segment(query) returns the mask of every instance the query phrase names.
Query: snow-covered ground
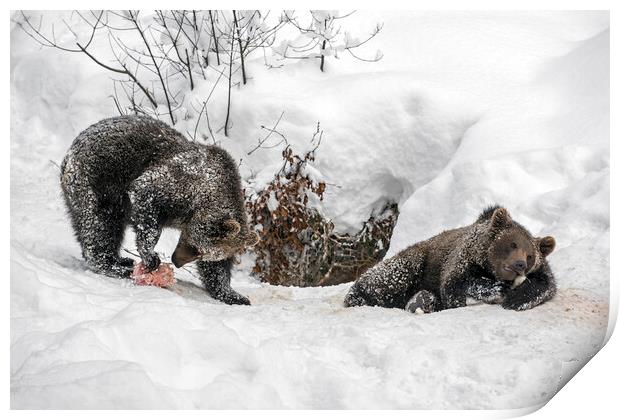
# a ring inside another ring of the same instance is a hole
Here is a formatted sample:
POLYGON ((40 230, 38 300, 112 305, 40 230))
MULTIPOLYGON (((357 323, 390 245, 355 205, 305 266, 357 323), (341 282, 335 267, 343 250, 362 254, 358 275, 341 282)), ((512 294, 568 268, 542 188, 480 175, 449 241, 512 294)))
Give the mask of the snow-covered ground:
MULTIPOLYGON (((385 199, 397 200, 402 210, 388 255, 444 229, 470 223, 485 204, 499 202, 534 233, 555 235, 558 246, 549 259, 560 286, 557 298, 530 311, 516 312, 482 304, 420 316, 393 309, 341 307, 348 285, 304 289, 264 285, 249 276, 250 256, 234 271, 234 288, 251 298, 253 307, 224 306, 201 291, 191 272, 177 271, 180 282, 171 290, 132 286, 128 281, 96 275, 85 269, 61 201, 57 166, 76 134, 94 121, 115 114, 109 77, 85 57, 39 47, 16 28, 11 31, 11 400, 12 408, 519 408, 543 405, 602 345, 607 329, 609 294, 609 14, 602 12, 562 12, 516 13, 453 12, 357 13, 342 25, 361 33, 381 21, 385 27, 367 48, 380 48, 385 57, 376 64, 329 57, 325 74, 310 60, 287 63, 281 68, 265 69, 262 56, 249 61, 250 84, 234 90, 231 137, 218 139, 241 163, 241 174, 255 183, 269 178, 280 157, 280 148, 258 150, 248 156, 262 132, 259 125, 271 126, 284 110, 278 129, 298 148, 307 147, 318 120, 325 133, 313 169, 329 183, 323 208, 341 230, 354 231, 385 199)), ((166 231, 157 249, 169 258, 177 236, 166 231)), ((212 97, 214 118, 223 108, 224 94, 212 97)), ((192 115, 177 126, 182 131, 194 129, 192 115)), ((126 247, 134 248, 129 232, 126 247)))

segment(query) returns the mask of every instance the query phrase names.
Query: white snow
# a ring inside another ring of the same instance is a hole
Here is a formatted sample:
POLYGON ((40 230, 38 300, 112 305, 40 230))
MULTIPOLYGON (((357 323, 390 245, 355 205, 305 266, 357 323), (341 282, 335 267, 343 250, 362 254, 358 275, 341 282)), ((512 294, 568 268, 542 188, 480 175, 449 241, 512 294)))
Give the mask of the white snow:
MULTIPOLYGON (((101 118, 115 115, 110 77, 85 57, 39 47, 13 26, 11 33, 11 402, 13 408, 519 408, 543 405, 602 345, 607 326, 609 291, 609 14, 604 12, 436 12, 358 13, 341 23, 359 39, 381 21, 385 27, 367 47, 370 54, 380 48, 384 57, 377 63, 358 62, 345 54, 326 58, 326 73, 319 72, 317 61, 286 62, 282 68, 265 68, 262 53, 248 61, 249 84, 233 91, 231 138, 219 134, 216 140, 240 160, 242 176, 260 189, 281 166, 281 147, 249 152, 284 110, 279 127, 298 154, 307 150, 318 121, 325 132, 309 174, 328 183, 323 209, 341 231, 356 231, 372 211, 389 199, 399 202, 401 213, 388 255, 443 230, 472 222, 484 205, 499 202, 536 235, 554 235, 558 246, 549 259, 560 288, 557 298, 528 312, 507 311, 496 305, 475 304, 464 308, 417 316, 403 310, 376 308, 342 308, 342 300, 350 285, 305 289, 265 285, 250 277, 251 257, 246 255, 233 274, 233 286, 252 300, 252 307, 225 306, 205 295, 191 271, 176 270, 179 282, 172 290, 132 286, 129 281, 96 275, 86 269, 66 216, 58 182, 58 164, 78 131, 101 118)), ((168 260, 178 234, 167 230, 157 248, 168 260)), ((225 94, 216 92, 209 105, 213 120, 221 120, 225 94)), ((197 113, 187 106, 189 119, 178 122, 178 130, 193 132, 197 113)), ((204 82, 187 99, 205 97, 211 86, 204 82)), ((134 250, 131 231, 124 245, 134 250)))

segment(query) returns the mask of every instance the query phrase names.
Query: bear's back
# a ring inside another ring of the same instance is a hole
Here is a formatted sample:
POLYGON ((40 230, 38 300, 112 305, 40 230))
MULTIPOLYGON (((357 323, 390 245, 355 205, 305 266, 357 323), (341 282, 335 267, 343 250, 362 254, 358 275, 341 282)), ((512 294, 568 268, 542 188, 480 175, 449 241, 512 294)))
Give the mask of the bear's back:
POLYGON ((102 120, 88 127, 77 136, 64 160, 61 168, 64 172, 66 164, 77 165, 81 173, 91 178, 92 183, 96 185, 104 185, 111 183, 124 185, 130 182, 142 173, 149 167, 191 147, 191 143, 186 140, 180 133, 162 122, 150 117, 133 115, 115 117, 102 120))

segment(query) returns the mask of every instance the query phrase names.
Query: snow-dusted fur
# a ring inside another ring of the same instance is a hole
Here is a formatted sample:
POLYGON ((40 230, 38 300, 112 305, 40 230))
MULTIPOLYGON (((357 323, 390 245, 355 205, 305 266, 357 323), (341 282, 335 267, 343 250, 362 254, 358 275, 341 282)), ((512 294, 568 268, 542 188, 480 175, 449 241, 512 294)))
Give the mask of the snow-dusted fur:
POLYGON ((426 312, 465 306, 467 296, 490 303, 501 303, 504 308, 518 310, 529 309, 553 297, 556 292, 555 282, 545 257, 553 251, 555 244, 553 237, 534 238, 523 226, 512 220, 505 208, 493 206, 484 211, 472 225, 443 232, 425 241, 414 244, 393 257, 384 261, 366 272, 355 282, 345 298, 345 306, 360 306, 364 305, 403 308, 413 311, 419 308, 426 312), (521 273, 528 277, 518 287, 510 288, 511 284, 521 273), (430 292, 439 302, 434 302, 430 292))
POLYGON ((181 229, 181 237, 172 259, 176 266, 199 258, 198 267, 207 290, 212 296, 227 303, 249 304, 249 300, 230 289, 231 258, 254 239, 248 228, 239 176, 235 162, 223 149, 187 141, 182 135, 162 122, 146 116, 122 116, 99 121, 80 133, 74 141, 61 165, 61 185, 77 239, 81 246, 83 256, 92 269, 105 274, 124 277, 130 274, 133 264, 131 259, 118 257, 126 226, 129 222, 135 231, 137 249, 146 266, 153 271, 160 265, 160 259, 154 250, 164 226, 181 229))

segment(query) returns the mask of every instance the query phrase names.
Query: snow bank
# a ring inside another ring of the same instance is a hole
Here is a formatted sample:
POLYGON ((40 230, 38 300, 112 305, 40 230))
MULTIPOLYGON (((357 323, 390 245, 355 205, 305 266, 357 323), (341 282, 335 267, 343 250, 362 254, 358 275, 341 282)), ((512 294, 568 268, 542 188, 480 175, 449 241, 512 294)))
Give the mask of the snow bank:
MULTIPOLYGON (((305 289, 268 286, 249 277, 249 257, 233 272, 234 287, 253 301, 253 307, 229 307, 203 294, 193 273, 177 269, 179 283, 170 290, 133 286, 127 281, 96 275, 85 269, 61 201, 57 166, 75 135, 89 124, 114 113, 109 76, 85 58, 38 47, 15 27, 11 34, 11 398, 12 408, 521 408, 544 404, 601 346, 607 329, 609 268, 609 15, 597 12, 493 13, 417 13, 354 14, 348 27, 362 31, 381 21, 386 25, 371 47, 383 50, 384 58, 378 64, 328 57, 325 73, 319 73, 317 63, 303 61, 268 70, 259 57, 249 61, 250 84, 234 90, 231 138, 217 138, 241 162, 242 175, 256 185, 267 181, 280 161, 280 148, 261 149, 248 156, 261 134, 260 125, 271 126, 284 111, 279 127, 297 151, 305 150, 319 120, 325 133, 312 172, 329 182, 323 209, 340 230, 356 231, 372 210, 387 199, 399 202, 401 211, 389 254, 445 229, 471 222, 485 203, 501 202, 535 234, 554 234, 559 245, 550 259, 561 289, 554 300, 522 314, 483 304, 422 316, 381 308, 343 308, 341 303, 349 285, 305 289)), ((166 231, 157 250, 169 257, 178 234, 166 231)), ((180 131, 193 131, 196 115, 189 110, 190 119, 178 123, 180 131)), ((226 97, 216 93, 211 104, 215 119, 226 97)), ((127 233, 126 246, 134 249, 132 233, 127 233)), ((192 93, 199 99, 207 84, 192 93)))

